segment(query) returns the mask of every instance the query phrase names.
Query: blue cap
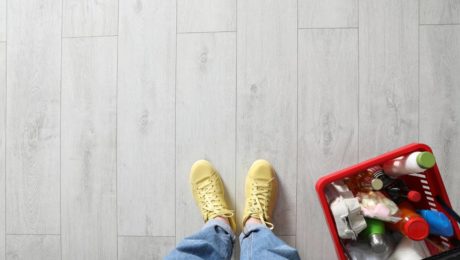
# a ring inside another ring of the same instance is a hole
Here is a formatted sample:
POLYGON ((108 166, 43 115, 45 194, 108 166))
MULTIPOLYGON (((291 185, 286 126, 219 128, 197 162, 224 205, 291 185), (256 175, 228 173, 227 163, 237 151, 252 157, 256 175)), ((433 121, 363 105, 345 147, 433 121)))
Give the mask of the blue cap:
POLYGON ((427 222, 429 224, 430 234, 434 235, 438 235, 446 237, 450 237, 453 236, 453 227, 450 221, 446 215, 444 213, 436 211, 428 210, 417 210, 417 211, 427 222))

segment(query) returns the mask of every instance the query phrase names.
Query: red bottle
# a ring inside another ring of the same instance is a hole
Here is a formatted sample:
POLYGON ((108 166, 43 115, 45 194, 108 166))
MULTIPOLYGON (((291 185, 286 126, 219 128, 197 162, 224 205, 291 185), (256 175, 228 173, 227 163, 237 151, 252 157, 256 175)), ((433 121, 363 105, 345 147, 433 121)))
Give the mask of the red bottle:
POLYGON ((423 240, 428 236, 429 232, 429 226, 427 222, 419 215, 415 211, 411 204, 405 201, 398 205, 399 209, 398 215, 403 219, 396 223, 388 223, 389 227, 400 232, 410 239, 415 240, 423 240))

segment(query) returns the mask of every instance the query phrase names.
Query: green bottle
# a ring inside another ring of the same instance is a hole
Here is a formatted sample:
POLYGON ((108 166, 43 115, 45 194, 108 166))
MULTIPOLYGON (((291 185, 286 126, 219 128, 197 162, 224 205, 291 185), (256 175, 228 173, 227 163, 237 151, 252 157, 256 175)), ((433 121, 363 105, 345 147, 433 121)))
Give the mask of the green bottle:
POLYGON ((388 249, 388 245, 385 240, 384 238, 385 230, 385 225, 383 221, 377 219, 367 218, 366 219, 367 226, 366 229, 362 231, 362 235, 369 240, 369 243, 373 251, 377 253, 381 253, 387 250, 388 249))

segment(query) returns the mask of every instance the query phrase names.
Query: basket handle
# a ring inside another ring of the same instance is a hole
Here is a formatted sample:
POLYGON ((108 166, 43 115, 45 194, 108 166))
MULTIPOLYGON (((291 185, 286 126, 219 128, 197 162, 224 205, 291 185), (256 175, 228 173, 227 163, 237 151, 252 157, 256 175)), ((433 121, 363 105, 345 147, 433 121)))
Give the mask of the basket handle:
POLYGON ((460 223, 460 216, 449 206, 447 204, 440 196, 436 196, 436 199, 437 201, 448 214, 452 217, 459 223, 460 223))

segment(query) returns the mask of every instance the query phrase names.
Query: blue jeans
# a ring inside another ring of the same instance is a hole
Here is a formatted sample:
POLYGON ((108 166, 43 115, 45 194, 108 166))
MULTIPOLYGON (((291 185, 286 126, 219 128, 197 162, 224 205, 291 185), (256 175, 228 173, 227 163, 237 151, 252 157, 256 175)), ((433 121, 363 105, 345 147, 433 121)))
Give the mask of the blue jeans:
MULTIPOLYGON (((176 248, 165 258, 166 260, 175 259, 230 259, 232 254, 235 236, 229 225, 221 221, 215 220, 209 220, 198 233, 186 238, 178 244, 176 248)), ((300 259, 297 250, 289 246, 264 225, 260 224, 246 225, 244 232, 240 236, 241 253, 240 255, 241 259, 300 259)))

